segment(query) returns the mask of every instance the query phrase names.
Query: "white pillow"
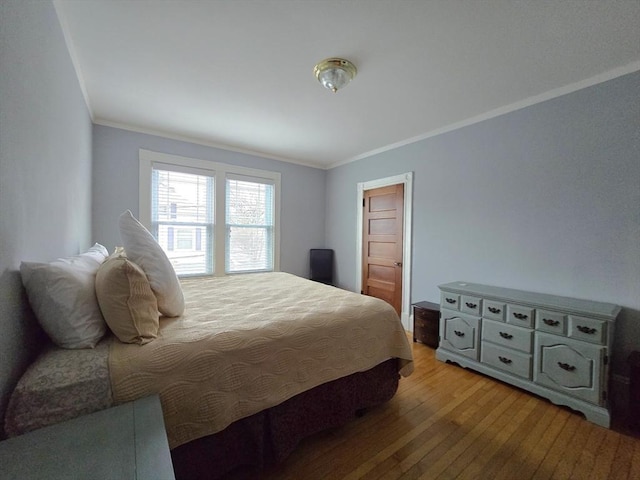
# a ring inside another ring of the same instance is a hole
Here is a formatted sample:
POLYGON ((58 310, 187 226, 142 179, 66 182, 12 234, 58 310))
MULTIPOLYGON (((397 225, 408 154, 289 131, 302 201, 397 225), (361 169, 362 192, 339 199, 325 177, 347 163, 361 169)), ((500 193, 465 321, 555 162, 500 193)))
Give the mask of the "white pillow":
POLYGON ((22 262, 20 268, 22 280, 31 306, 39 323, 54 343, 61 347, 70 349, 85 348, 93 348, 106 332, 106 326, 98 304, 95 292, 95 277, 98 269, 109 253, 101 244, 96 244, 88 251, 80 255, 58 259, 49 263, 22 262))
POLYGON ((181 286, 174 269, 166 254, 149 231, 132 215, 131 211, 127 210, 119 218, 119 225, 120 233, 127 256, 130 260, 140 266, 147 276, 152 289, 156 296, 160 313, 168 317, 175 317, 180 315, 184 312, 185 304, 181 286))

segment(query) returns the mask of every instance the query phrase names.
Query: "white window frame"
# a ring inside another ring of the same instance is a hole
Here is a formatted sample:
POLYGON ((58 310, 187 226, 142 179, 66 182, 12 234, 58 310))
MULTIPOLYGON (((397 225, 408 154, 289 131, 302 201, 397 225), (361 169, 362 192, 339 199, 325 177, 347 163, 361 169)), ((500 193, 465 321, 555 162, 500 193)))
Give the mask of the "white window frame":
MULTIPOLYGON (((190 168, 207 172, 215 178, 215 213, 214 242, 215 248, 214 255, 214 269, 213 276, 225 276, 226 226, 226 219, 225 196, 227 174, 251 177, 272 182, 274 186, 274 242, 273 271, 280 271, 280 207, 281 173, 256 169, 215 162, 140 149, 139 154, 139 210, 138 219, 145 227, 151 231, 151 203, 152 199, 151 194, 152 170, 154 166, 170 165, 188 172, 190 168)), ((236 275, 242 273, 232 273, 236 275)))

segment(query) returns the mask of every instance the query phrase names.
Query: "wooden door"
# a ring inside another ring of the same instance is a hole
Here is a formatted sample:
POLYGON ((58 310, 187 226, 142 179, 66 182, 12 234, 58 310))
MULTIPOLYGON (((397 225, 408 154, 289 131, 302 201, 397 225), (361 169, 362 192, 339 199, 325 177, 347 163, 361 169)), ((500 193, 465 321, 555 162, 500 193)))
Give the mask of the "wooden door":
POLYGON ((364 191, 363 208, 363 230, 362 293, 385 300, 394 307, 397 313, 401 316, 402 306, 402 278, 403 242, 404 184, 398 184, 364 191))

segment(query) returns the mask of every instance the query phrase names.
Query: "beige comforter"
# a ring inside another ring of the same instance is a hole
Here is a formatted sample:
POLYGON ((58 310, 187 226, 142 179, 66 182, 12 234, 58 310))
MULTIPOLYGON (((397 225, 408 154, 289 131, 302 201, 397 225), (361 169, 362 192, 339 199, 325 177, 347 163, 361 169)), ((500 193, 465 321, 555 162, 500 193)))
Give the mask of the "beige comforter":
POLYGON ((191 440, 220 431, 236 420, 249 416, 323 383, 371 368, 390 358, 400 358, 400 373, 407 377, 413 370, 411 347, 394 309, 383 301, 313 282, 285 273, 269 273, 214 278, 182 280, 187 305, 185 315, 172 319, 161 319, 160 334, 156 340, 144 346, 112 342, 108 364, 115 403, 130 401, 152 393, 160 393, 170 447, 174 448, 191 440))

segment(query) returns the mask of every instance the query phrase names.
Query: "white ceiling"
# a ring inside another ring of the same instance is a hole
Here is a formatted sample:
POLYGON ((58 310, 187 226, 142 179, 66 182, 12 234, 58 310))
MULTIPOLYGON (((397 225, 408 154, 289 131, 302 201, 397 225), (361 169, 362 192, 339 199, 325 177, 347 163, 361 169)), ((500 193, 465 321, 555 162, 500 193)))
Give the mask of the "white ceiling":
POLYGON ((327 168, 523 106, 640 69, 640 0, 316 0, 119 0, 54 0, 94 122, 167 136, 288 161, 327 168), (311 73, 316 62, 331 56, 345 57, 357 65, 358 75, 352 83, 336 94, 322 88, 311 73))

